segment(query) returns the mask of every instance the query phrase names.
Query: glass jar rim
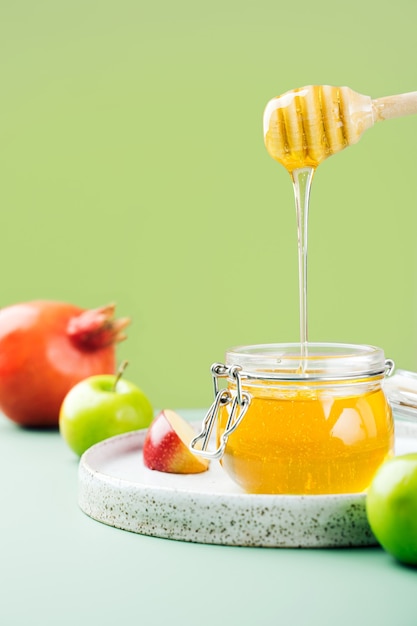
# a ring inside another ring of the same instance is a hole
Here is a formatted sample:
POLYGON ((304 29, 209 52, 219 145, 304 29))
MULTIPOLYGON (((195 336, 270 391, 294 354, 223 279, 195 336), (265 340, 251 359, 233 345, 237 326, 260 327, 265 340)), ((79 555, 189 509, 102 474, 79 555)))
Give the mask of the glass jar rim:
POLYGON ((384 351, 376 346, 355 344, 337 343, 307 343, 307 356, 301 355, 301 343, 276 343, 268 344, 241 345, 226 350, 226 366, 238 366, 242 371, 242 376, 255 379, 294 380, 312 379, 321 380, 359 378, 374 376, 384 376, 387 369, 384 351))

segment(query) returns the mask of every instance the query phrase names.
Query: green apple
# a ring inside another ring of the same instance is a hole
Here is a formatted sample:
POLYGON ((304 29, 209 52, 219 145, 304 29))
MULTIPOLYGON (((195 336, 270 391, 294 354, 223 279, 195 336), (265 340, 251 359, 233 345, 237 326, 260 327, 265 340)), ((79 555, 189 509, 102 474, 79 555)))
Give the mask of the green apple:
POLYGON ((383 548, 401 562, 412 565, 417 565, 417 452, 394 457, 383 464, 377 472, 367 493, 366 506, 369 523, 376 538, 383 548))
POLYGON ((59 427, 61 435, 72 450, 80 456, 92 445, 110 437, 131 431, 147 428, 153 419, 153 410, 150 402, 146 395, 133 383, 120 378, 121 372, 117 375, 98 375, 89 377, 74 386, 66 395, 61 406, 59 420, 59 427))

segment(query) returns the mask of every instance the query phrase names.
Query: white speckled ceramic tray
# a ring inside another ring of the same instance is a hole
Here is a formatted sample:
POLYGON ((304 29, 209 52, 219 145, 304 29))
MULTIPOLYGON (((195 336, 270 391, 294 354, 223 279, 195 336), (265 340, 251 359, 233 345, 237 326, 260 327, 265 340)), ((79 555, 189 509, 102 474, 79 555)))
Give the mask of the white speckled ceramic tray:
MULTIPOLYGON (((376 542, 369 527, 366 516, 364 494, 310 496, 253 495, 244 493, 227 476, 218 462, 212 462, 209 470, 201 474, 191 475, 175 475, 148 470, 142 463, 142 448, 145 431, 135 431, 97 444, 85 452, 80 461, 79 470, 79 503, 81 510, 94 519, 114 527, 145 535, 210 544, 274 547, 341 547, 374 545, 376 542)), ((396 454, 417 451, 417 424, 401 421, 396 424, 396 454)))

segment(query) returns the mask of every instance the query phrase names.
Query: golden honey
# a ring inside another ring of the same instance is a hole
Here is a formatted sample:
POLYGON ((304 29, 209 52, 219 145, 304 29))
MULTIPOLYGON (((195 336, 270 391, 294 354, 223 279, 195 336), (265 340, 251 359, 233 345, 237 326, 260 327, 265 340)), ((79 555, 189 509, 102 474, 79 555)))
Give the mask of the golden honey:
POLYGON ((300 311, 300 342, 296 344, 271 344, 233 348, 226 354, 226 364, 212 364, 215 399, 204 421, 202 431, 190 445, 194 452, 212 459, 220 459, 223 467, 233 480, 249 493, 300 495, 358 493, 366 490, 379 466, 394 452, 394 425, 392 412, 383 390, 383 379, 394 364, 385 360, 383 351, 377 347, 346 344, 311 344, 308 339, 307 302, 307 230, 311 182, 316 169, 323 160, 358 141, 364 131, 377 120, 415 112, 417 93, 401 96, 407 102, 401 110, 389 99, 374 101, 345 87, 318 86, 310 85, 273 98, 267 105, 264 114, 264 139, 268 154, 288 170, 293 183, 297 221, 300 311), (217 424, 217 449, 211 452, 206 451, 215 421, 217 424), (227 389, 219 389, 220 378, 228 378, 227 389), (202 449, 197 451, 196 442, 202 442, 202 449), (383 116, 386 105, 390 112, 383 116))
MULTIPOLYGON (((320 360, 320 347, 310 343, 308 356, 301 370, 298 363, 300 357, 295 348, 291 357, 293 368, 288 370, 285 356, 285 371, 259 368, 260 355, 255 369, 251 363, 242 364, 242 389, 251 395, 249 407, 238 426, 228 437, 222 460, 223 469, 246 491, 252 493, 289 494, 333 494, 362 492, 367 488, 380 464, 393 453, 394 429, 391 410, 382 388, 385 364, 381 350, 365 346, 332 346, 324 346, 325 354, 320 360), (255 371, 257 380, 248 379, 255 371)), ((232 407, 231 402, 220 409, 217 430, 218 440, 223 432, 232 407)), ((228 384, 232 397, 236 395, 236 381, 230 380, 228 384)), ((228 354, 228 360, 242 362, 242 352, 233 360, 233 352, 228 354)), ((251 358, 256 352, 255 347, 249 346, 251 358)), ((272 346, 267 346, 269 358, 272 352, 272 346)))
POLYGON ((283 165, 290 173, 296 169, 307 167, 316 168, 323 160, 357 142, 365 130, 373 125, 375 116, 371 98, 357 93, 347 87, 336 87, 325 85, 311 85, 295 89, 271 100, 267 105, 264 114, 264 139, 267 150, 272 157, 283 165))

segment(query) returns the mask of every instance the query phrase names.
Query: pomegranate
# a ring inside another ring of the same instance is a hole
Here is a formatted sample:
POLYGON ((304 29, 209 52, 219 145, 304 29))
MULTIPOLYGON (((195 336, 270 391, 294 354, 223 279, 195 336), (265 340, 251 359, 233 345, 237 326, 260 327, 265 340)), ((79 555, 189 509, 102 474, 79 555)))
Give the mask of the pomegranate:
POLYGON ((58 427, 60 405, 68 391, 79 381, 96 374, 113 374, 116 368, 115 351, 116 343, 126 338, 122 330, 130 323, 130 318, 114 319, 115 305, 88 310, 69 304, 55 301, 40 300, 8 306, 0 310, 0 410, 13 421, 23 426, 37 428, 58 427))

